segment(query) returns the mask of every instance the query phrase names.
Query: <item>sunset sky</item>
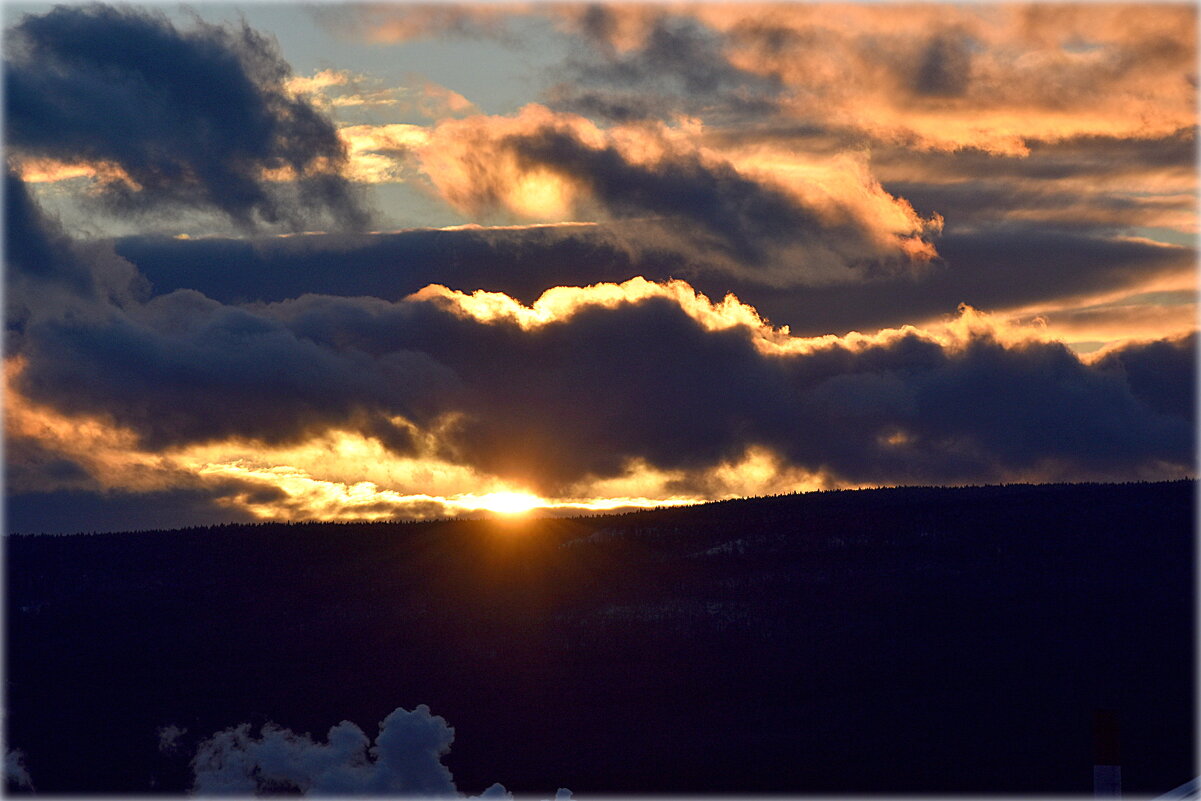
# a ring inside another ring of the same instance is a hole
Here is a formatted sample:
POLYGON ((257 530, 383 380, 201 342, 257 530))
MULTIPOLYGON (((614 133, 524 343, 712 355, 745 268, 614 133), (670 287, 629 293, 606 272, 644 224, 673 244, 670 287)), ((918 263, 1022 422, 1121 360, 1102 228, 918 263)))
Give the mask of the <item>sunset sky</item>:
POLYGON ((5 471, 9 531, 119 530, 244 520, 418 518, 542 509, 561 514, 817 489, 892 485, 1162 479, 1195 474, 1197 18, 1194 5, 447 4, 112 6, 5 4, 5 471))

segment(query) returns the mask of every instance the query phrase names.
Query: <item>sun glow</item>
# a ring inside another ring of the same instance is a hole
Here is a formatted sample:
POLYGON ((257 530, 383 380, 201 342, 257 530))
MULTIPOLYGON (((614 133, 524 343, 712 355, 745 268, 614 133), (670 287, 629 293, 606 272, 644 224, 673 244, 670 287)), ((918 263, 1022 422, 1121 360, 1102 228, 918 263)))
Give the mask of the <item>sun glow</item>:
POLYGON ((502 491, 477 495, 464 495, 454 498, 455 503, 462 508, 490 511, 505 515, 519 515, 527 513, 536 508, 548 505, 546 501, 534 495, 522 492, 502 491))
MULTIPOLYGON (((539 497, 494 476, 429 455, 403 456, 389 452, 377 439, 356 432, 330 429, 305 442, 272 446, 236 438, 153 450, 141 446, 135 432, 103 417, 62 412, 24 397, 13 383, 25 365, 22 357, 10 357, 4 364, 5 427, 11 454, 21 451, 23 443, 38 442, 21 470, 9 472, 9 488, 21 492, 60 489, 41 473, 41 463, 57 457, 80 465, 85 484, 116 492, 157 492, 179 487, 213 492, 213 503, 265 520, 356 520, 429 519, 488 513, 515 517, 540 510, 553 514, 578 514, 690 504, 706 499, 696 495, 682 496, 661 486, 667 477, 646 476, 636 468, 623 480, 575 487, 570 497, 539 497)), ((426 432, 436 450, 437 431, 426 432)))

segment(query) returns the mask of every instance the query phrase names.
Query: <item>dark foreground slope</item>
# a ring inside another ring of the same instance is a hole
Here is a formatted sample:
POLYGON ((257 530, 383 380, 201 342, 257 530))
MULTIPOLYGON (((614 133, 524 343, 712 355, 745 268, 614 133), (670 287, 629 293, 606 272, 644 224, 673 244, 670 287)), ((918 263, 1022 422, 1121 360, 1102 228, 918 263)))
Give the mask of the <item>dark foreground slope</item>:
POLYGON ((1123 773, 1127 793, 1162 793, 1194 776, 1194 482, 1154 484, 879 490, 760 499, 604 518, 527 522, 266 526, 66 537, 6 537, 8 745, 22 750, 37 791, 182 792, 190 783, 187 761, 201 738, 229 725, 271 722, 322 737, 330 725, 349 718, 369 732, 394 707, 427 704, 457 729, 448 763, 461 790, 477 793, 494 780, 517 792, 753 792, 1091 792, 1093 710, 1116 709, 1122 729, 1123 773), (187 730, 171 749, 160 751, 157 730, 170 723, 187 730))

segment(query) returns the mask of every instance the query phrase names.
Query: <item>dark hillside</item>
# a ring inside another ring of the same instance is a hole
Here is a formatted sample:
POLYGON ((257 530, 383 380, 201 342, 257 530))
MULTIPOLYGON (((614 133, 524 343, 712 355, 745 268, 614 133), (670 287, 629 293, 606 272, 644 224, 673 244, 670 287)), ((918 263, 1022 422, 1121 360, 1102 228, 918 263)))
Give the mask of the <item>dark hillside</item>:
POLYGON ((789 496, 575 520, 228 526, 167 532, 6 537, 7 741, 22 751, 38 792, 181 792, 189 786, 188 756, 204 736, 240 722, 271 722, 319 736, 345 718, 368 731, 396 706, 428 705, 457 729, 448 763, 461 790, 476 794, 496 780, 515 792, 753 792, 1091 793, 1093 710, 1114 708, 1121 723, 1124 788, 1131 795, 1164 793, 1194 775, 1194 481, 1151 484, 896 489, 789 496), (187 730, 175 752, 159 753, 157 729, 172 723, 187 730))

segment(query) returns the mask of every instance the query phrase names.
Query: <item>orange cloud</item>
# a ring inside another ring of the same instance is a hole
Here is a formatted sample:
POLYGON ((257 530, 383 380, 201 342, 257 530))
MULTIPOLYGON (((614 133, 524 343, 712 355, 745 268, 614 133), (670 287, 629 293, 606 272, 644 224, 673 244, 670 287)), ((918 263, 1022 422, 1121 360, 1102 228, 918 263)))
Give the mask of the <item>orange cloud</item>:
POLYGON ((421 84, 418 89, 420 100, 417 105, 418 110, 425 116, 433 119, 437 119, 454 114, 460 114, 475 111, 475 105, 461 94, 444 86, 427 81, 421 84))
POLYGON ((837 6, 795 4, 762 6, 697 6, 691 13, 729 36, 727 52, 733 64, 745 70, 778 75, 793 91, 788 106, 790 114, 865 130, 884 140, 911 141, 936 150, 972 147, 1007 154, 1025 154, 1028 139, 1049 141, 1095 135, 1148 138, 1166 135, 1195 123, 1196 14, 1192 6, 1095 4, 953 6, 837 6))
POLYGON ((9 160, 10 164, 25 183, 52 183, 79 178, 86 178, 108 184, 120 183, 135 191, 140 188, 139 184, 114 162, 105 162, 61 161, 48 157, 20 156, 13 154, 9 160))
MULTIPOLYGON (((139 192, 144 188, 117 163, 105 161, 76 161, 66 162, 47 157, 26 157, 12 156, 9 161, 22 181, 33 184, 54 183, 85 177, 91 181, 93 190, 119 185, 124 189, 133 192, 139 192)), ((292 182, 304 177, 339 174, 344 167, 325 157, 316 157, 307 164, 300 174, 290 165, 261 169, 258 176, 261 180, 275 182, 292 182)))
POLYGON ((1081 136, 1158 137, 1195 123, 1196 10, 1189 4, 997 4, 960 6, 944 4, 634 3, 591 6, 565 4, 368 7, 356 17, 361 34, 374 41, 396 41, 424 34, 502 35, 506 17, 547 16, 568 34, 582 37, 604 54, 623 54, 644 47, 656 25, 668 17, 692 18, 724 36, 724 56, 739 70, 779 79, 786 90, 783 107, 787 117, 868 132, 877 138, 935 149, 979 148, 997 153, 1024 154, 1030 139, 1052 141, 1081 136))
POLYGON ((829 156, 805 156, 791 149, 762 146, 753 148, 736 148, 725 154, 739 170, 759 180, 774 182, 823 215, 829 225, 838 225, 852 219, 871 237, 875 246, 882 252, 897 248, 913 261, 930 260, 938 255, 930 239, 941 231, 943 219, 937 213, 928 219, 921 218, 907 201, 887 193, 871 170, 868 153, 845 151, 829 156))
POLYGON ((1197 212, 1196 195, 1159 195, 1133 194, 1127 195, 1082 197, 1074 202, 1047 208, 1035 207, 999 209, 995 213, 998 219, 1031 221, 1048 224, 1069 223, 1130 230, 1136 227, 1160 228, 1193 235, 1201 233, 1197 212))
MULTIPOLYGON (((1030 320, 1040 320, 1046 325, 1048 332, 1056 338, 1074 345, 1078 343, 1095 346, 1099 344, 1113 345, 1127 342, 1179 337, 1197 330, 1197 307, 1195 303, 1170 305, 1154 302, 1145 302, 1103 307, 1060 310, 1046 313, 1030 320)), ((1026 323, 1024 319, 1018 318, 1017 322, 1026 323)))
POLYGON ((529 105, 514 117, 476 116, 461 120, 443 121, 432 130, 428 144, 420 152, 420 166, 447 202, 465 214, 485 214, 492 209, 501 209, 520 219, 557 222, 569 218, 583 189, 571 176, 525 164, 510 150, 502 146, 505 137, 523 134, 543 125, 562 125, 577 134, 599 144, 605 138, 601 130, 583 118, 556 114, 541 106, 529 105))
POLYGON ((507 20, 532 16, 546 18, 602 55, 624 54, 645 47, 656 25, 668 17, 694 19, 723 36, 723 54, 734 68, 779 80, 785 90, 780 108, 785 115, 802 121, 866 132, 879 140, 945 150, 977 148, 1000 154, 1024 155, 1031 140, 1054 141, 1083 136, 1158 137, 1195 124, 1196 10, 1190 4, 921 4, 692 3, 552 4, 373 5, 325 15, 331 24, 374 42, 398 42, 421 36, 450 35, 512 37, 507 20))
POLYGON ((420 167, 445 200, 464 214, 481 215, 498 212, 519 219, 544 221, 639 216, 663 222, 655 236, 668 247, 707 251, 702 258, 720 260, 719 250, 700 243, 718 236, 744 237, 757 248, 783 248, 757 275, 783 284, 798 281, 797 264, 805 265, 803 280, 848 280, 846 264, 861 261, 921 263, 937 255, 931 240, 941 228, 940 218, 921 219, 908 203, 887 193, 872 175, 865 154, 844 153, 829 157, 806 157, 783 149, 751 148, 723 150, 698 144, 705 131, 696 121, 683 120, 675 125, 620 125, 603 129, 582 116, 556 112, 539 105, 529 105, 513 116, 478 116, 438 123, 419 152, 420 167), (781 215, 778 223, 746 210, 758 202, 767 213, 781 215), (671 218, 679 214, 683 222, 673 230, 671 218), (703 214, 702 220, 689 220, 689 213, 703 214))
POLYGON ((390 124, 386 125, 355 125, 338 128, 338 135, 346 147, 347 155, 346 176, 352 180, 365 183, 403 182, 412 172, 411 155, 429 142, 429 130, 422 126, 407 124, 390 124))
POLYGON ((1100 345, 1119 346, 1130 342, 1182 336, 1198 330, 1197 301, 1197 276, 1195 271, 1168 274, 1115 291, 1103 294, 1063 300, 1057 303, 1000 311, 996 314, 1019 326, 1042 326, 1048 337, 1074 345, 1080 344, 1095 347, 1100 345))
POLYGON ((315 73, 311 77, 295 76, 287 80, 284 85, 287 90, 295 94, 315 94, 330 87, 347 85, 354 77, 348 71, 342 70, 324 69, 315 73))

